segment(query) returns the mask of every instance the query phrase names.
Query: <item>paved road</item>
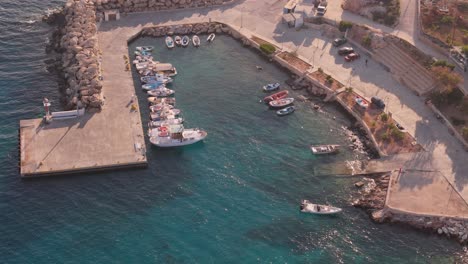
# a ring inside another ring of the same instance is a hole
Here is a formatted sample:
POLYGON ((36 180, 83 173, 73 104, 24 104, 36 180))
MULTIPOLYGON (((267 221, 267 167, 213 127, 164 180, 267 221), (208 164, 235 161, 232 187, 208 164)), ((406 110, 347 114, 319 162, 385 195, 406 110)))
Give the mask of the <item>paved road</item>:
POLYGON ((282 7, 287 0, 247 0, 219 8, 188 10, 182 10, 153 13, 131 14, 119 21, 104 23, 101 27, 101 32, 120 30, 113 45, 125 45, 126 38, 137 33, 144 26, 201 22, 214 21, 224 22, 240 30, 246 35, 255 34, 269 41, 286 50, 295 51, 315 67, 320 67, 344 84, 353 87, 360 93, 367 97, 378 96, 384 99, 394 118, 406 128, 428 152, 406 156, 405 161, 407 165, 416 168, 422 167, 440 171, 457 189, 464 197, 468 199, 468 169, 468 153, 463 150, 455 138, 449 134, 446 127, 437 120, 429 109, 425 106, 422 98, 418 97, 411 91, 394 80, 392 75, 371 59, 366 67, 363 59, 350 63, 345 63, 342 57, 336 55, 336 51, 331 44, 331 40, 322 35, 321 31, 313 30, 294 30, 281 23, 281 17, 282 7))

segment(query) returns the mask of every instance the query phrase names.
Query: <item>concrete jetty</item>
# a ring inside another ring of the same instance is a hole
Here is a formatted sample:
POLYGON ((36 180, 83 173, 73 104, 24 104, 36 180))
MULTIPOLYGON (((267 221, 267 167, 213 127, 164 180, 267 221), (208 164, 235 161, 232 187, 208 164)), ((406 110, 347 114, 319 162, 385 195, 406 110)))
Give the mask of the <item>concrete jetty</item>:
POLYGON ((88 171, 93 171, 126 167, 142 167, 147 166, 145 143, 138 103, 134 98, 135 90, 131 73, 125 70, 123 55, 128 54, 126 42, 120 43, 122 45, 111 45, 112 37, 108 38, 101 38, 102 55, 101 62, 104 74, 102 93, 105 98, 105 102, 101 111, 96 113, 88 112, 83 116, 72 119, 56 120, 49 124, 45 124, 42 119, 20 120, 20 173, 22 177, 33 177, 50 175, 76 173, 88 171), (136 110, 132 109, 131 104, 136 105, 136 110))

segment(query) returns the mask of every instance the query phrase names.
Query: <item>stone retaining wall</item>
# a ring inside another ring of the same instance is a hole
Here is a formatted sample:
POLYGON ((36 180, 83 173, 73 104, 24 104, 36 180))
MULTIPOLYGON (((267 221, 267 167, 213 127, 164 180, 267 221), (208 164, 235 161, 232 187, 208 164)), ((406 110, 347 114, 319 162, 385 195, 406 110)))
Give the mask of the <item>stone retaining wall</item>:
POLYGON ((136 12, 155 11, 177 9, 187 8, 208 7, 232 2, 234 0, 92 0, 95 2, 98 13, 106 10, 117 9, 125 13, 136 12))

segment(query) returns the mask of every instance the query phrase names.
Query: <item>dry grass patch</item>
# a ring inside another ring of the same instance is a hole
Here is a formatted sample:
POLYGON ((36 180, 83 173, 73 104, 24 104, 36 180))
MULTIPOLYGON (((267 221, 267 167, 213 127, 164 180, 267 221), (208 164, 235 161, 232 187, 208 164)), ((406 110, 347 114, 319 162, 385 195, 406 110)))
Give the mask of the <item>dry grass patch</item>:
POLYGON ((304 61, 293 54, 292 54, 288 52, 282 52, 277 55, 277 56, 288 62, 288 63, 302 72, 304 72, 310 68, 311 66, 310 64, 304 61))

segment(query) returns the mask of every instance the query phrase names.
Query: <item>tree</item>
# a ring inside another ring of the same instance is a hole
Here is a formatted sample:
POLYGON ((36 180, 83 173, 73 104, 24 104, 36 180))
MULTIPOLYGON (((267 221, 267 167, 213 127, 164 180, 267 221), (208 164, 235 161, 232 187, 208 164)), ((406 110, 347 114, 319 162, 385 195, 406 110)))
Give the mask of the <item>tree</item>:
POLYGON ((462 52, 467 56, 468 56, 468 45, 464 45, 462 48, 462 52))
POLYGON ((435 78, 441 86, 442 87, 442 91, 450 91, 458 85, 462 80, 461 76, 460 75, 456 73, 451 71, 449 68, 441 66, 436 66, 431 68, 435 78))

